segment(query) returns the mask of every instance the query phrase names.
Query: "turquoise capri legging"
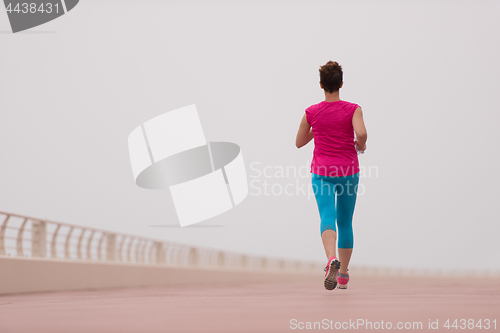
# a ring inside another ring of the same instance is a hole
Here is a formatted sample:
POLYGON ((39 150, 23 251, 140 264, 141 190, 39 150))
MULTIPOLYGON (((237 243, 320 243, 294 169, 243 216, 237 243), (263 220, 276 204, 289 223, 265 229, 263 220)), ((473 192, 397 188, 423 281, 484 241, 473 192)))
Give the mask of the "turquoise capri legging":
POLYGON ((359 173, 347 176, 339 177, 330 177, 319 175, 312 173, 312 186, 316 199, 321 221, 320 229, 322 234, 325 230, 334 230, 338 236, 338 248, 344 248, 349 249, 353 248, 353 240, 354 242, 352 223, 357 194, 359 179, 359 173), (336 227, 336 223, 338 227, 338 233, 336 227))

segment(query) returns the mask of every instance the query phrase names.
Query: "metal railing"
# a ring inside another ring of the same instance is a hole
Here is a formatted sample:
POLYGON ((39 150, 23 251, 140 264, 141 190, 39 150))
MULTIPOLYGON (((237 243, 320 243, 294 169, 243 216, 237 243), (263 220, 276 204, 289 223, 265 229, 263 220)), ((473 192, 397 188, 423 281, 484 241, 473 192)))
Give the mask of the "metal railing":
POLYGON ((234 269, 273 270, 283 270, 300 272, 315 271, 321 271, 322 267, 316 263, 295 261, 249 255, 158 240, 63 223, 44 220, 0 211, 0 256, 31 257, 58 259, 96 261, 175 266, 187 266, 234 269))

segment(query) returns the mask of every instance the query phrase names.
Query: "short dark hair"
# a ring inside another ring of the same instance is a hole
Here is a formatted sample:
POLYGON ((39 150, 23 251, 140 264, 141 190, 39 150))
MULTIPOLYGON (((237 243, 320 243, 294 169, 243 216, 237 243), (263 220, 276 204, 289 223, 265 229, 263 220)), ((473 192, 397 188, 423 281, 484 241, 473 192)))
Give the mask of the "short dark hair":
POLYGON ((342 68, 337 62, 329 61, 324 65, 319 68, 320 77, 320 81, 322 85, 324 90, 330 93, 335 92, 339 90, 343 80, 343 75, 342 68))

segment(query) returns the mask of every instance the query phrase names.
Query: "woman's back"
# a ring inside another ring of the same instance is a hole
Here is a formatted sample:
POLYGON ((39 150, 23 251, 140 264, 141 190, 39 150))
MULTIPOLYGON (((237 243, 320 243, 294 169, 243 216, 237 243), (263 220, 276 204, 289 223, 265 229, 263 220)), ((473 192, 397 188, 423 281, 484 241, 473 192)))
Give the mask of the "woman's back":
POLYGON ((314 154, 310 172, 320 175, 332 177, 339 177, 351 175, 359 172, 359 166, 357 154, 354 143, 354 132, 352 122, 353 115, 355 111, 359 106, 357 104, 339 100, 340 101, 329 102, 323 101, 306 109, 306 118, 312 129, 314 136, 314 154))

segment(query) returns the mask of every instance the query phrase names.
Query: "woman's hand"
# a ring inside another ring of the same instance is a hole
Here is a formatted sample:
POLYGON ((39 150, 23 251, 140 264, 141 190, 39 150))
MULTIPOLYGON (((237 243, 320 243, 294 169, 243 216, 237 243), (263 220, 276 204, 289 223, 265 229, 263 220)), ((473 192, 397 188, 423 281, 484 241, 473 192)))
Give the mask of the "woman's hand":
POLYGON ((355 134, 355 148, 358 153, 364 153, 365 149, 366 149, 367 133, 364 122, 363 117, 362 110, 359 106, 353 114, 352 123, 355 134))
POLYGON ((297 133, 296 142, 296 148, 300 148, 310 142, 313 138, 313 134, 311 126, 308 123, 306 118, 306 114, 305 113, 302 119, 297 133))
POLYGON ((361 147, 358 141, 359 140, 355 140, 354 145, 355 143, 355 148, 357 152, 363 154, 366 149, 366 143, 362 146, 361 147))

